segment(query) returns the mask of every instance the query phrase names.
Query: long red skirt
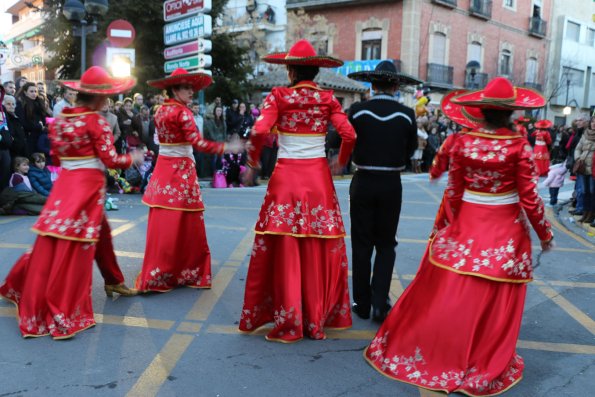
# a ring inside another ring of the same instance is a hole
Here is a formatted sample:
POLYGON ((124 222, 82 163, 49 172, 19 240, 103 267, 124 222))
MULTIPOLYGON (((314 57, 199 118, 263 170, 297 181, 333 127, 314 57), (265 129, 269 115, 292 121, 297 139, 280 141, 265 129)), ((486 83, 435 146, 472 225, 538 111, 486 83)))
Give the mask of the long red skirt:
POLYGON ((502 393, 521 380, 524 366, 522 358, 515 351, 522 318, 527 284, 498 282, 473 276, 461 275, 435 266, 427 261, 427 251, 417 275, 398 301, 364 353, 366 359, 375 369, 392 378, 424 388, 452 393, 459 392, 472 396, 489 396, 502 393))
POLYGON ((49 335, 56 339, 66 339, 83 330, 95 325, 91 296, 92 270, 95 247, 94 243, 72 241, 45 236, 38 236, 31 252, 23 254, 13 267, 0 289, 0 295, 16 304, 19 328, 24 337, 35 337, 49 335))
POLYGON ((349 328, 352 324, 348 286, 348 264, 343 238, 299 238, 281 235, 256 235, 246 283, 244 304, 239 325, 240 331, 251 332, 269 322, 274 322, 273 330, 268 333, 266 339, 282 342, 292 342, 302 339, 305 335, 313 339, 325 339, 324 328, 349 328))
POLYGON ((203 211, 189 211, 173 210, 156 207, 151 207, 149 213, 145 253, 142 269, 136 280, 136 287, 140 292, 147 291, 166 292, 178 286, 186 286, 196 288, 211 288, 211 257, 206 235, 203 211))

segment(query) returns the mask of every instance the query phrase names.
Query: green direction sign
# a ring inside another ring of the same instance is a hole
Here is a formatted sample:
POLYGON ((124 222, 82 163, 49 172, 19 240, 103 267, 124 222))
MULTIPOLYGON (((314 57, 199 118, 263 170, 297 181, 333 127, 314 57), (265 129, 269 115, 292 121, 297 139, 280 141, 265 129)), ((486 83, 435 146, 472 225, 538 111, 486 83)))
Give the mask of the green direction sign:
POLYGON ((202 69, 210 67, 212 63, 212 58, 210 55, 202 54, 170 61, 164 63, 164 68, 165 72, 169 74, 178 68, 183 68, 187 70, 199 68, 202 69))

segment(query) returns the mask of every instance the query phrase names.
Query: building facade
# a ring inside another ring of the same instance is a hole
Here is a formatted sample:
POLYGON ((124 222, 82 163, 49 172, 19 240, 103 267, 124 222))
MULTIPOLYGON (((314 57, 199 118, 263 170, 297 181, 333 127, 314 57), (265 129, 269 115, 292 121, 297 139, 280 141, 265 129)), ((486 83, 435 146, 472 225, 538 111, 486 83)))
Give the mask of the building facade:
POLYGON ((595 13, 595 2, 583 1, 573 1, 571 7, 566 0, 554 0, 552 19, 551 45, 549 51, 548 73, 546 77, 548 98, 547 117, 558 124, 568 124, 581 113, 588 111, 592 113, 595 103, 595 23, 592 18, 595 13), (563 114, 566 106, 568 114, 563 114))
MULTIPOLYGON (((335 35, 328 41, 328 52, 345 60, 393 59, 402 70, 423 80, 432 91, 439 93, 455 88, 482 88, 491 78, 501 75, 507 76, 517 85, 527 86, 540 90, 544 87, 544 74, 548 45, 547 36, 553 0, 351 0, 287 0, 288 12, 303 9, 310 14, 322 14, 335 28, 335 35)), ((438 101, 440 96, 433 95, 433 100, 438 101)))
POLYGON ((7 60, 2 69, 4 80, 15 79, 20 76, 25 76, 29 81, 44 82, 52 77, 47 75, 48 73, 44 61, 47 56, 43 43, 43 38, 39 33, 43 20, 42 14, 39 10, 43 7, 43 0, 19 0, 15 4, 8 8, 6 12, 12 15, 12 25, 5 37, 5 42, 9 49, 9 55, 7 60))

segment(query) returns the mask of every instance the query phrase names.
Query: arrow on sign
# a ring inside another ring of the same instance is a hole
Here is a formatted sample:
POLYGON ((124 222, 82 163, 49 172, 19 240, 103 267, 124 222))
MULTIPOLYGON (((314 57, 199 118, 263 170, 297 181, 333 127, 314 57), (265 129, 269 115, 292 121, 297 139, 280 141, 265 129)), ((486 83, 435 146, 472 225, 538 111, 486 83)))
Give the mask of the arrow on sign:
POLYGON ((164 63, 164 71, 169 74, 178 68, 183 68, 187 70, 199 68, 207 68, 211 66, 212 62, 212 56, 208 55, 201 54, 197 56, 193 56, 176 60, 170 61, 164 63))

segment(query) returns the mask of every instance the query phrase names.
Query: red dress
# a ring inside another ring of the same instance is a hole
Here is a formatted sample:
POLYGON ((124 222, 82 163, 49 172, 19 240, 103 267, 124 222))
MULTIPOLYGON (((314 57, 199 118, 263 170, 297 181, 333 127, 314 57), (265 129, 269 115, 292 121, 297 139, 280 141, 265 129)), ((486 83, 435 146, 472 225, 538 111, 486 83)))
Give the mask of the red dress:
POLYGON ((552 239, 550 226, 545 217, 543 204, 536 191, 537 178, 531 148, 521 135, 506 129, 494 131, 481 130, 468 133, 457 138, 451 151, 452 161, 446 194, 452 211, 450 224, 439 230, 430 242, 416 277, 397 302, 364 354, 370 364, 385 375, 420 387, 448 392, 459 392, 472 396, 486 396, 500 394, 521 380, 524 363, 515 350, 521 322, 527 283, 532 280, 531 245, 528 222, 532 225, 541 241, 552 239))
POLYGON ((223 153, 224 144, 203 140, 196 126, 191 110, 180 102, 170 99, 165 102, 155 114, 155 125, 160 145, 159 155, 156 166, 142 200, 150 208, 149 213, 145 253, 142 270, 136 280, 136 288, 140 291, 150 291, 165 292, 182 285, 195 288, 211 288, 211 258, 206 236, 203 212, 204 208, 195 167, 193 149, 204 152, 219 154, 223 153))
POLYGON ((50 127, 49 135, 53 164, 62 165, 63 169, 53 188, 39 217, 32 229, 38 236, 31 251, 26 253, 16 262, 0 289, 0 295, 17 304, 19 327, 23 336, 28 337, 50 335, 56 339, 69 338, 78 332, 95 325, 90 291, 94 255, 109 261, 113 256, 111 242, 102 230, 107 224, 104 213, 105 186, 104 165, 111 168, 128 168, 132 161, 130 155, 118 155, 113 145, 113 136, 108 122, 96 112, 81 107, 64 109, 62 115, 50 127))
POLYGON ((534 131, 532 135, 535 137, 535 145, 533 150, 537 172, 538 176, 543 176, 548 174, 550 163, 550 155, 548 147, 551 143, 551 137, 550 133, 546 130, 537 129, 539 130, 534 131))
POLYGON ((337 198, 324 150, 324 146, 329 120, 343 139, 338 160, 342 164, 346 164, 355 142, 355 133, 332 91, 322 90, 313 82, 305 81, 291 88, 275 87, 265 100, 263 110, 254 127, 252 141, 254 147, 249 154, 249 159, 258 159, 263 144, 271 130, 278 134, 278 160, 270 180, 267 191, 255 228, 256 235, 247 277, 244 303, 239 326, 240 331, 251 332, 268 322, 275 322, 266 339, 292 343, 306 336, 315 339, 325 339, 324 328, 348 328, 352 325, 348 284, 348 264, 344 241, 345 231, 337 198))

